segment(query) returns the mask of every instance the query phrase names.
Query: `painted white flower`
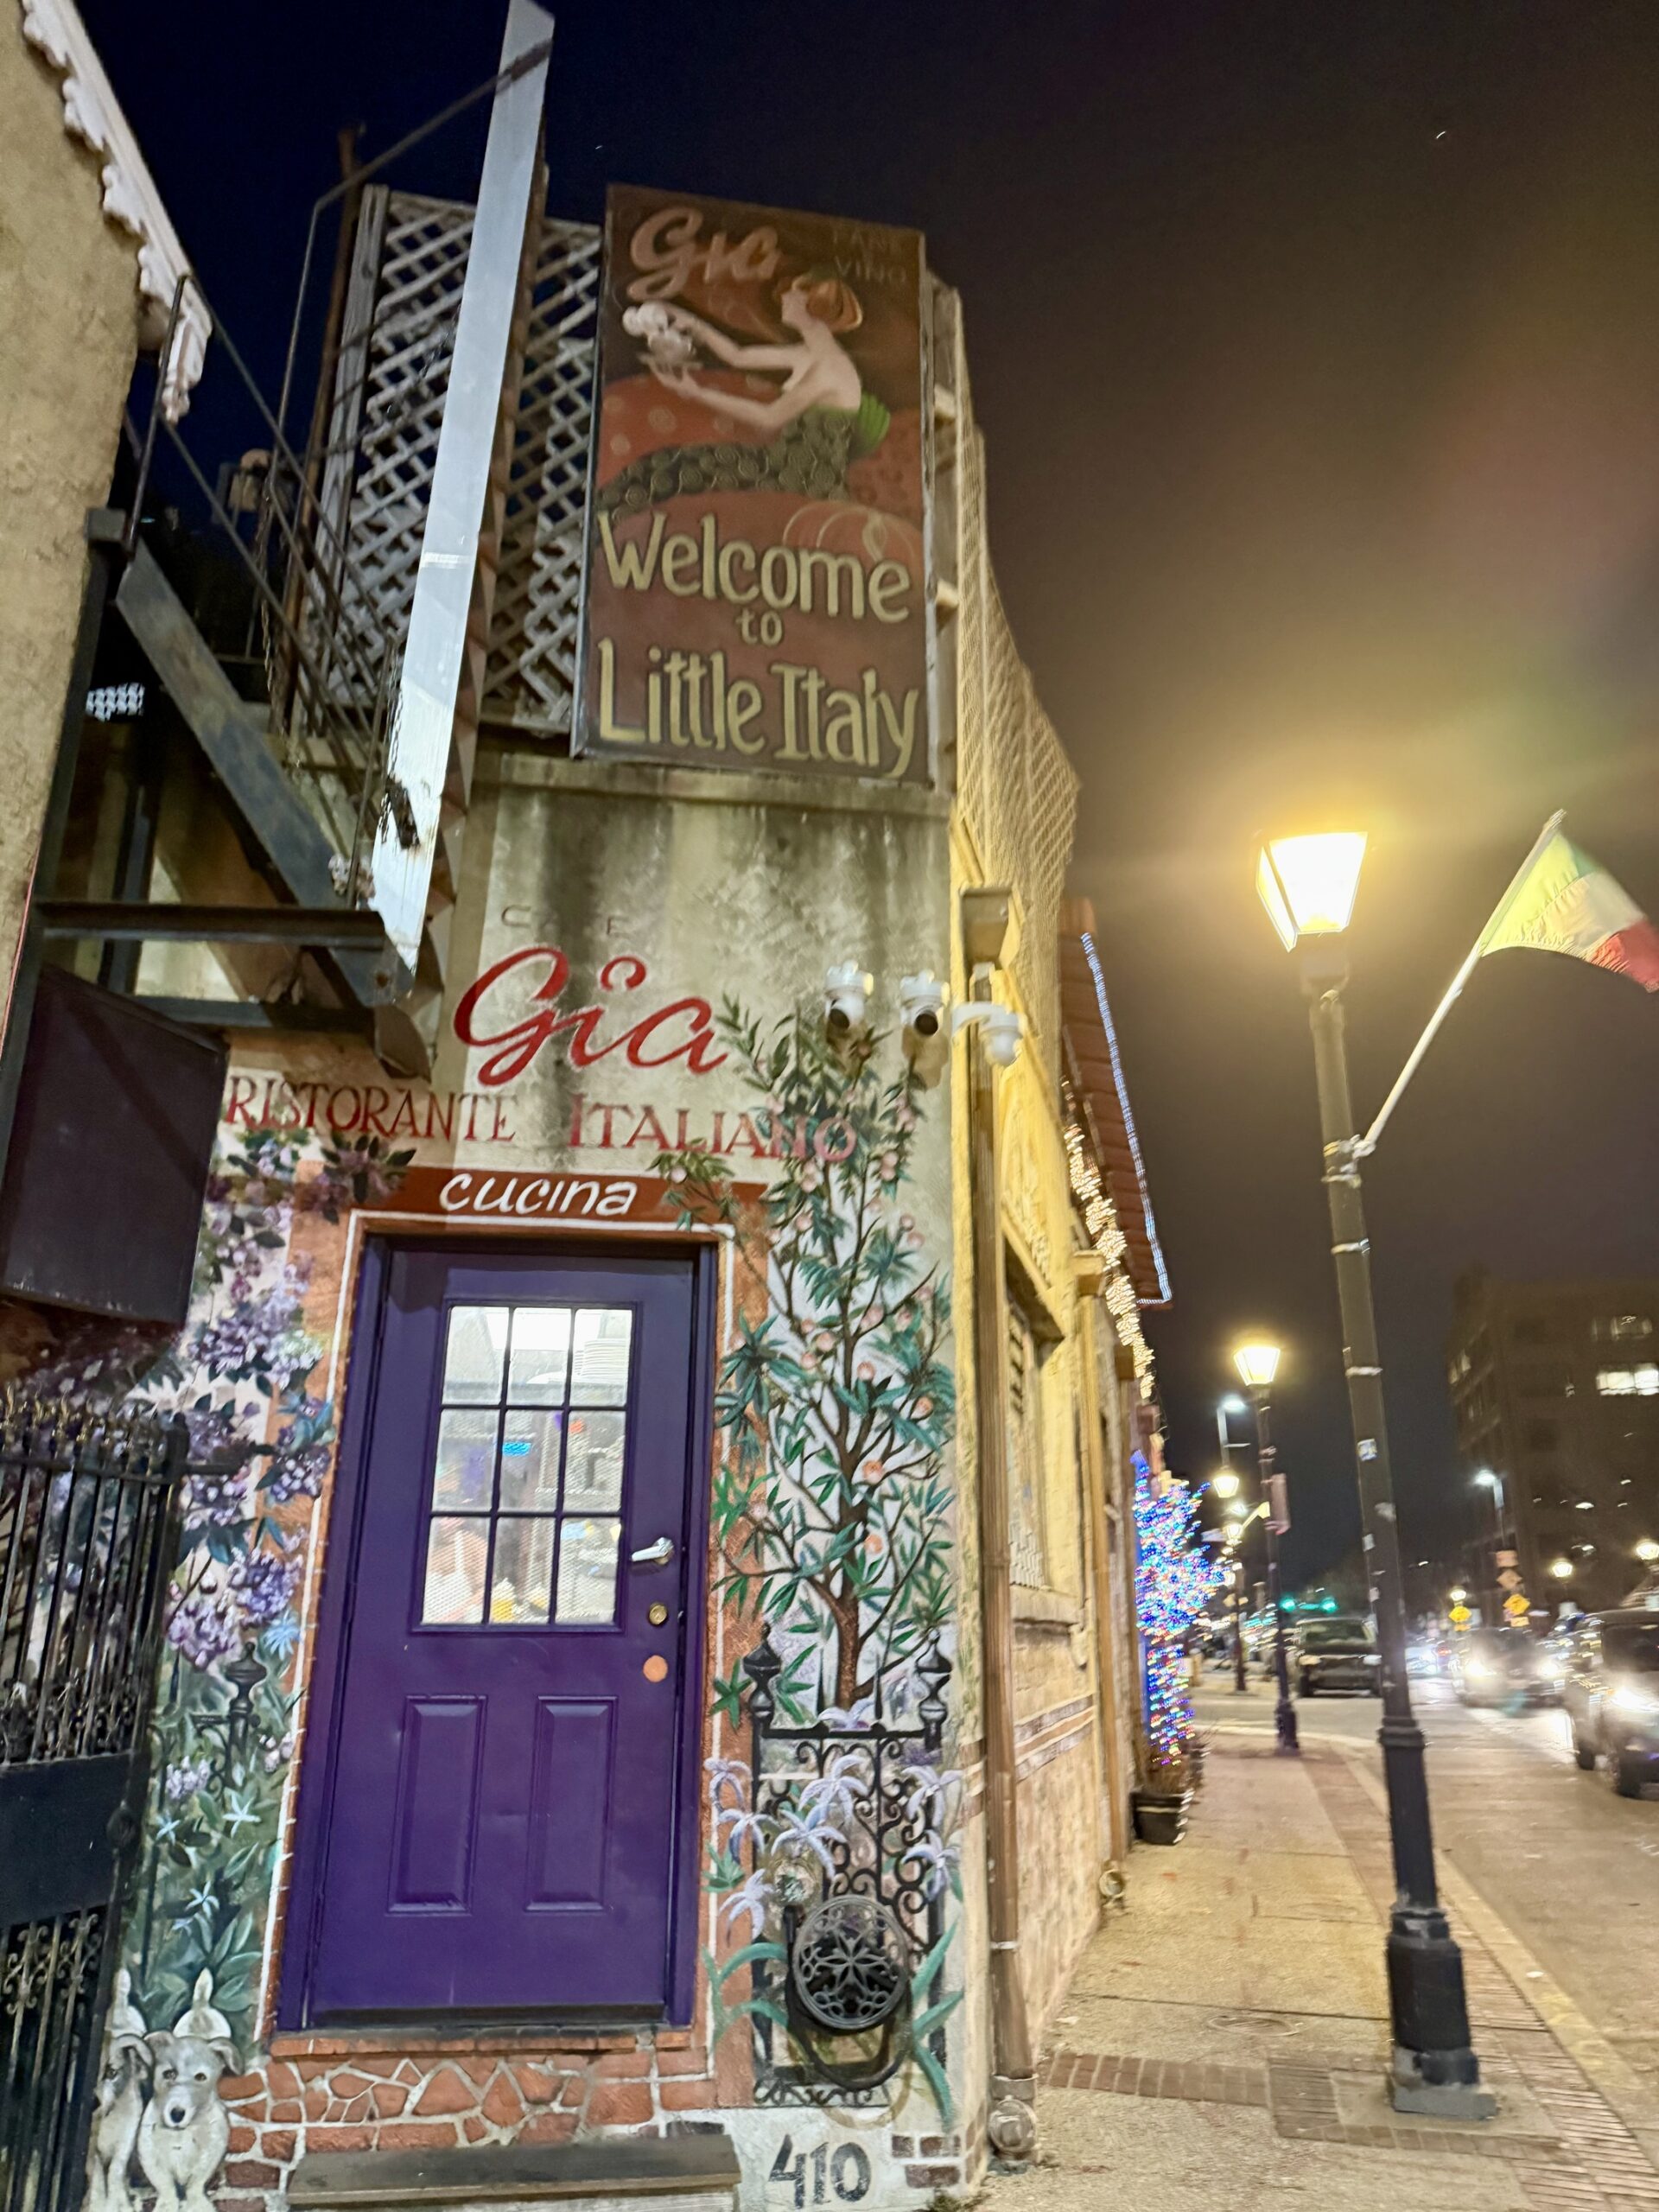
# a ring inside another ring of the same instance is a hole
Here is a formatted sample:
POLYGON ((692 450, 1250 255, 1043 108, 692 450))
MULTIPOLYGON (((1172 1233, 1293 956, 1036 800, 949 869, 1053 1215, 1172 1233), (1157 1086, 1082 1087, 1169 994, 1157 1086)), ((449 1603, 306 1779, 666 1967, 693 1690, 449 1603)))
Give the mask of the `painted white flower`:
POLYGON ((761 1934, 772 1904, 774 1893, 772 1883, 763 1872, 756 1870, 727 1897, 721 1915, 728 1926, 745 1916, 748 1918, 751 1940, 758 1939, 761 1934))
POLYGON ((705 1759, 705 1770, 709 1777, 709 1788, 711 1804, 717 1809, 724 1803, 724 1792, 731 1790, 734 1803, 746 1805, 751 1780, 751 1771, 747 1761, 715 1756, 705 1759))

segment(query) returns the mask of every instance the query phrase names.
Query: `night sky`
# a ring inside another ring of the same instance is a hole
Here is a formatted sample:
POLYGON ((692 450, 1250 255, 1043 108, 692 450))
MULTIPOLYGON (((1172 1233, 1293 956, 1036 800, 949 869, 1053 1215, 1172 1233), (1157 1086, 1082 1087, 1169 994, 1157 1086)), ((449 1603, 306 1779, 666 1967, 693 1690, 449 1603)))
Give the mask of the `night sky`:
MULTIPOLYGON (((587 0, 560 12, 547 137, 555 209, 597 220, 607 181, 626 180, 920 227, 932 265, 963 293, 976 407, 988 439, 993 556, 1019 642, 1084 782, 1073 887, 1092 899, 1175 1301, 1153 1325, 1176 1469, 1207 1472, 1228 1345, 1243 1328, 1268 1327, 1287 1344, 1276 1419, 1296 1516, 1289 1571, 1315 1573, 1351 1543, 1357 1522, 1318 1164, 1311 1051, 1294 980, 1252 897, 1253 837, 1261 828, 1364 827, 1374 837, 1355 927, 1350 1011, 1358 1109, 1374 1106, 1543 817, 1554 809, 1649 910, 1659 910, 1659 20, 1653 0, 1147 0, 1141 5, 735 4, 587 0)), ((1440 1352, 1454 1276, 1472 1262, 1517 1274, 1659 1274, 1659 1000, 1577 963, 1511 952, 1482 965, 1372 1166, 1370 1224, 1408 1557, 1453 1542, 1475 1522, 1455 1471, 1440 1352)), ((334 181, 335 127, 360 120, 366 159, 494 67, 502 10, 368 0, 81 3, 184 242, 228 327, 275 390, 310 200, 334 181)), ((391 173, 405 187, 470 198, 484 127, 476 116, 391 173)))

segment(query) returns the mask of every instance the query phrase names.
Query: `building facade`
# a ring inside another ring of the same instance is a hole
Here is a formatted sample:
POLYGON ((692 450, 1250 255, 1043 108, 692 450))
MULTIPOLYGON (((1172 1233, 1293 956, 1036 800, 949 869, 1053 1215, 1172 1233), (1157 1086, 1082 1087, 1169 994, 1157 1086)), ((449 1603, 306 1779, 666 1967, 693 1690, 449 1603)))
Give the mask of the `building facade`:
POLYGON ((1528 1597, 1553 1609, 1567 1600, 1586 1609, 1618 1604, 1642 1576, 1635 1546, 1659 1534, 1659 1283, 1650 1280, 1577 1283, 1505 1281, 1478 1269, 1459 1280, 1446 1348, 1447 1373, 1463 1467, 1471 1487, 1472 1524, 1490 1586, 1494 1550, 1514 1549, 1528 1597))
POLYGON ((1138 1748, 1130 1460, 1156 1427, 1141 1309, 1168 1296, 1090 916, 1061 908, 1076 782, 1015 647, 995 582, 960 304, 910 234, 646 192, 613 195, 608 238, 547 213, 537 142, 548 19, 515 0, 476 207, 374 183, 355 200, 319 418, 327 433, 283 509, 282 444, 220 476, 218 552, 154 526, 143 490, 93 656, 140 653, 175 726, 152 780, 124 753, 109 772, 149 791, 143 844, 91 821, 73 856, 77 944, 140 939, 118 983, 149 1017, 230 1048, 184 1324, 31 1337, 26 1299, 5 1316, 14 1374, 181 1419, 191 1440, 106 2087, 136 2133, 92 2130, 105 2212, 165 2190, 170 2158, 197 2206, 351 2205, 415 2183, 432 2200, 650 2189, 760 2204, 913 2203, 972 2190, 990 2158, 1029 2158, 1037 2054, 1070 1969, 1122 1875, 1138 1748), (254 676, 221 647, 224 577, 247 575, 265 645, 254 676), (198 2069, 178 2145, 146 2048, 198 2069))

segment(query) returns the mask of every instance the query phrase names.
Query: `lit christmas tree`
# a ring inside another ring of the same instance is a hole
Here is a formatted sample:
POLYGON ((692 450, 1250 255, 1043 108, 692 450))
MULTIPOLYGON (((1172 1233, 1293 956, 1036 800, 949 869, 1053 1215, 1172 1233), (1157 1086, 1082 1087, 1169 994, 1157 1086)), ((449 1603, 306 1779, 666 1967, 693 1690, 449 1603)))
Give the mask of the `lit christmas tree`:
POLYGON ((1135 1591, 1145 1673, 1147 1729, 1154 1770, 1179 1767, 1188 1755, 1195 1728, 1183 1639, 1224 1578, 1224 1567, 1197 1536, 1198 1508, 1192 1494, 1179 1481, 1155 1479, 1143 1454, 1134 1454, 1136 1549, 1135 1591))

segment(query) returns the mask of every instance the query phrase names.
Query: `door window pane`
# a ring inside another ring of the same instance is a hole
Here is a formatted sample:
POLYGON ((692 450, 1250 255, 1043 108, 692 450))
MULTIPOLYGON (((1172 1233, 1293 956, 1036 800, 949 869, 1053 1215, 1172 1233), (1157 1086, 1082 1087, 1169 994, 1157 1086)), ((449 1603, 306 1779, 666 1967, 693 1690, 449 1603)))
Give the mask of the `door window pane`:
POLYGON ((422 1620, 436 1624, 475 1624, 481 1621, 489 1548, 490 1522, 486 1517, 469 1518, 441 1516, 434 1518, 429 1529, 422 1620))
POLYGON ((428 1530, 421 1620, 432 1626, 512 1628, 564 1624, 605 1627, 615 1623, 633 1316, 632 1308, 526 1303, 454 1306, 447 1321, 441 1408, 427 1491, 428 1530))
POLYGON ((567 1510, 589 1513, 617 1510, 621 1503, 626 1414, 622 1412, 582 1411, 569 1415, 566 1464, 564 1504, 567 1510))
POLYGON ((445 1404, 493 1404, 499 1402, 508 1323, 506 1308, 457 1306, 449 1310, 442 1395, 445 1404))
POLYGON ((572 1354, 570 1403, 587 1406, 622 1406, 626 1399, 632 1317, 631 1309, 585 1309, 575 1313, 572 1354))
POLYGON ((616 1519, 571 1518, 563 1523, 559 1560, 557 1618, 561 1624, 610 1622, 614 1618, 616 1573, 620 1524, 616 1519))
POLYGON ((488 1513, 491 1505, 495 1454, 497 1416, 493 1410, 445 1409, 441 1414, 431 1494, 433 1509, 488 1513))
POLYGON ((558 1504, 560 1446, 565 1417, 558 1412, 531 1408, 509 1408, 504 1416, 500 1452, 499 1510, 505 1512, 532 1511, 552 1512, 558 1504))
POLYGON ((551 1518, 503 1518, 497 1523, 489 1620, 493 1624, 537 1624, 546 1623, 557 1522, 551 1518))
POLYGON ((518 1405, 558 1405, 563 1402, 569 1358, 571 1315, 569 1307, 519 1306, 513 1309, 508 1398, 518 1405))

